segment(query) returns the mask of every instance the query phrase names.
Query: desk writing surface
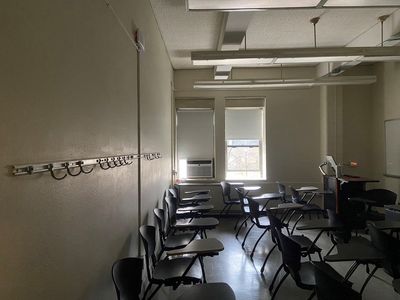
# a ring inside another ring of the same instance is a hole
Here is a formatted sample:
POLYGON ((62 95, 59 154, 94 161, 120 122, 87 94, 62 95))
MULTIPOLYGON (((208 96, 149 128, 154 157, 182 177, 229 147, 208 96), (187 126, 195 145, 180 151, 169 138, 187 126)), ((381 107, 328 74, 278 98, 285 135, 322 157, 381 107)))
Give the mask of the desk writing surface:
POLYGON ((313 220, 309 221, 304 225, 299 226, 298 225, 297 230, 315 230, 313 229, 320 230, 326 230, 328 231, 342 228, 344 226, 343 223, 339 222, 335 222, 328 219, 319 219, 317 220, 313 220))
POLYGON ((395 211, 400 211, 400 205, 396 204, 398 205, 384 205, 384 208, 387 209, 395 211))
POLYGON ((359 182, 358 183, 378 182, 380 181, 378 180, 369 178, 353 176, 343 175, 342 177, 338 178, 339 181, 347 183, 355 182, 355 183, 359 182))
POLYGON ((206 205, 190 206, 178 208, 178 210, 176 211, 182 212, 186 212, 203 211, 212 210, 214 207, 214 205, 210 204, 204 204, 206 205))
POLYGON ((400 230, 400 222, 398 221, 393 221, 385 220, 383 221, 377 221, 371 222, 369 223, 373 223, 377 229, 382 230, 400 230))
POLYGON ((372 246, 371 244, 355 242, 350 241, 349 243, 345 244, 338 244, 337 249, 338 253, 337 254, 325 256, 324 259, 329 262, 352 261, 367 262, 381 262, 384 258, 384 254, 372 246))
POLYGON ((224 245, 218 239, 212 238, 208 238, 206 239, 200 239, 191 241, 186 247, 179 249, 169 251, 168 250, 166 254, 169 256, 173 255, 192 254, 197 254, 202 255, 210 254, 223 251, 224 249, 224 245))

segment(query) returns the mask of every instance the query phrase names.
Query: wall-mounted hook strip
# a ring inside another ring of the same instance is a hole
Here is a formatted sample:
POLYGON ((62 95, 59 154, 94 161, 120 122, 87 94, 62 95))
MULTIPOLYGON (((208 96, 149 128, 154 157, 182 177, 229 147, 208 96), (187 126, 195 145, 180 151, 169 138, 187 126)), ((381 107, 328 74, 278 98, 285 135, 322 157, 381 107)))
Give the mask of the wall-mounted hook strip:
POLYGON ((17 176, 24 175, 31 175, 46 172, 50 172, 53 178, 57 180, 62 180, 68 175, 75 177, 82 173, 87 174, 91 173, 96 165, 99 165, 101 169, 107 170, 107 169, 129 165, 133 164, 133 160, 143 158, 147 160, 152 160, 161 158, 161 154, 157 151, 152 153, 133 154, 123 155, 119 155, 104 157, 74 160, 57 161, 53 162, 18 165, 13 165, 13 175, 17 176), (61 170, 66 173, 60 177, 56 176, 56 170, 61 170), (78 170, 73 170, 74 168, 78 168, 78 170))

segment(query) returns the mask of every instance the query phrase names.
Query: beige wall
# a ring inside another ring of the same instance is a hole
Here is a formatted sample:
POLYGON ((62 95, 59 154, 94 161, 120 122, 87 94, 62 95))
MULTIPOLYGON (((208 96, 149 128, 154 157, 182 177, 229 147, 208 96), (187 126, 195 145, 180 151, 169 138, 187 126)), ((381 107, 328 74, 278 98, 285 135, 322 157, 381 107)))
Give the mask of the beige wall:
MULTIPOLYGON (((43 0, 39 1, 9 1, 3 4, 0 12, 2 45, 0 49, 0 138, 1 142, 0 163, 3 167, 0 180, 0 258, 0 299, 111 299, 115 297, 110 275, 111 264, 116 258, 137 254, 138 205, 137 164, 105 171, 98 168, 91 174, 55 181, 48 174, 16 177, 10 175, 10 165, 28 163, 138 152, 137 139, 137 66, 136 51, 104 1, 81 0, 77 1, 43 0)), ((142 190, 142 216, 145 221, 149 210, 155 206, 170 178, 170 123, 172 70, 148 1, 142 0, 111 1, 128 30, 138 27, 143 30, 147 49, 141 60, 140 89, 143 151, 160 151, 164 155, 162 160, 143 163, 142 190)))
POLYGON ((378 82, 374 85, 372 90, 373 100, 372 106, 373 110, 373 116, 372 120, 373 124, 372 133, 372 147, 374 170, 374 176, 381 180, 381 186, 395 192, 400 196, 400 179, 396 178, 384 177, 383 175, 385 171, 384 148, 384 121, 390 119, 400 118, 400 84, 400 63, 381 63, 376 65, 374 69, 376 74, 378 77, 378 82))
MULTIPOLYGON (((266 98, 266 143, 267 181, 261 182, 267 192, 276 190, 276 181, 281 181, 289 185, 299 186, 304 185, 320 185, 320 174, 318 168, 320 161, 320 96, 318 88, 305 89, 244 91, 206 91, 192 90, 193 82, 197 80, 212 80, 212 70, 176 70, 175 75, 175 96, 181 98, 213 98, 216 102, 215 106, 216 130, 215 136, 217 149, 216 154, 216 168, 217 180, 223 180, 225 172, 224 155, 224 101, 226 97, 257 97, 266 98)), ((281 78, 280 69, 234 69, 234 79, 251 78, 281 78)), ((285 78, 314 77, 315 68, 289 68, 284 71, 285 78)))

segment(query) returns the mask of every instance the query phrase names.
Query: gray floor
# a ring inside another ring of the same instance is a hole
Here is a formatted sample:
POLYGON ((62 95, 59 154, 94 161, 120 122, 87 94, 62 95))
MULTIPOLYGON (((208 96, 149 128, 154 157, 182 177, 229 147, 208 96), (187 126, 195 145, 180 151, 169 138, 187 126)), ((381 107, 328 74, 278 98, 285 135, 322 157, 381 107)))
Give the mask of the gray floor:
MULTIPOLYGON (((260 274, 260 269, 265 257, 272 245, 270 234, 268 233, 264 236, 256 250, 253 262, 250 258, 251 249, 258 237, 262 232, 260 229, 253 229, 246 242, 245 250, 242 249, 241 244, 245 232, 243 229, 238 241, 235 237, 233 229, 234 220, 230 219, 222 219, 221 223, 217 229, 209 232, 208 236, 216 238, 223 242, 225 249, 220 255, 205 259, 205 267, 208 282, 227 282, 233 289, 236 295, 236 300, 246 300, 269 299, 271 298, 268 287, 276 270, 281 263, 281 259, 279 251, 274 251, 269 260, 263 275, 260 274)), ((373 277, 367 286, 363 294, 363 299, 400 299, 400 295, 396 294, 391 285, 391 278, 381 270, 378 270, 375 277, 373 277)), ((307 299, 310 293, 295 286, 294 282, 289 276, 279 291, 276 299, 307 299)), ((353 283, 353 289, 359 290, 367 275, 364 267, 360 266, 350 279, 353 283)), ((173 292, 171 288, 162 288, 158 293, 156 299, 175 299, 180 294, 179 290, 173 292)), ((352 263, 333 263, 332 266, 340 273, 344 275, 352 263)), ((331 243, 325 234, 320 239, 318 245, 323 249, 329 249, 331 243)), ((311 239, 318 233, 312 231, 308 232, 296 232, 302 234, 306 233, 311 239)), ((318 260, 317 255, 313 259, 318 260)))

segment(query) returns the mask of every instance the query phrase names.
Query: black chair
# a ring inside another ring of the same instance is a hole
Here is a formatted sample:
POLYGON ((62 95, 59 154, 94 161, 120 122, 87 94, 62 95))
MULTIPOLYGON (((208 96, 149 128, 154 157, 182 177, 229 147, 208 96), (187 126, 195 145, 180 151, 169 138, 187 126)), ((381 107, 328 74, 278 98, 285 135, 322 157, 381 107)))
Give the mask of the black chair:
POLYGON ((297 286, 303 289, 313 291, 309 299, 313 297, 315 293, 314 290, 316 285, 315 276, 315 268, 316 268, 338 281, 342 281, 345 279, 328 264, 324 262, 314 262, 310 261, 306 262, 301 262, 301 247, 300 245, 283 234, 279 230, 276 231, 279 241, 279 246, 282 255, 283 269, 285 274, 280 281, 273 294, 271 299, 275 299, 277 293, 282 284, 289 275, 293 278, 297 286))
POLYGON ((372 224, 368 224, 369 233, 371 238, 372 245, 384 254, 385 258, 383 262, 383 267, 385 272, 395 279, 400 278, 400 241, 388 234, 378 229, 372 224))
POLYGON ((158 226, 160 243, 161 247, 158 257, 159 260, 165 250, 166 251, 183 248, 191 242, 196 236, 194 233, 173 234, 171 230, 168 230, 169 226, 166 222, 165 215, 165 211, 159 208, 155 208, 153 211, 158 226))
POLYGON ((139 296, 141 291, 142 281, 143 259, 135 257, 129 257, 118 260, 114 263, 112 267, 112 277, 116 291, 117 297, 118 300, 140 300, 139 296))
POLYGON ((246 234, 244 239, 242 243, 242 247, 244 247, 246 239, 249 233, 254 226, 258 228, 263 230, 262 234, 260 235, 255 244, 253 248, 250 256, 252 260, 256 248, 258 244, 262 238, 265 234, 267 232, 270 230, 270 224, 269 219, 266 214, 268 212, 264 211, 260 211, 259 204, 259 203, 255 201, 250 197, 249 196, 248 201, 250 213, 250 219, 252 223, 252 226, 251 226, 246 234))
POLYGON ((241 212, 234 227, 234 231, 235 229, 236 231, 235 237, 238 238, 238 234, 239 234, 243 226, 246 225, 247 227, 247 222, 250 218, 250 211, 248 203, 248 199, 246 198, 245 197, 243 190, 239 188, 235 188, 236 192, 238 193, 240 204, 240 208, 241 212), (243 220, 239 227, 237 226, 242 218, 243 218, 243 220))
POLYGON ((219 215, 219 219, 225 212, 225 215, 229 215, 228 214, 233 205, 240 205, 240 200, 238 199, 232 199, 231 196, 231 185, 227 181, 223 181, 219 184, 221 185, 222 193, 222 197, 224 204, 224 206, 219 215))
MULTIPOLYGON (((278 246, 278 237, 276 233, 277 231, 281 232, 284 227, 287 230, 288 238, 300 245, 301 256, 304 257, 308 256, 311 262, 311 255, 317 253, 321 262, 322 260, 321 251, 323 250, 317 246, 307 237, 303 235, 290 235, 288 228, 282 221, 271 213, 272 212, 267 211, 267 215, 269 219, 271 230, 272 241, 274 242, 274 245, 268 253, 261 268, 260 272, 263 273, 266 264, 269 258, 272 253, 278 246)), ((272 283, 271 288, 272 290, 273 285, 272 283)))
POLYGON ((385 220, 385 214, 380 213, 371 209, 374 207, 384 207, 384 205, 392 205, 396 203, 397 198, 397 194, 389 190, 385 189, 372 189, 365 192, 362 197, 367 200, 367 219, 369 220, 376 221, 385 220))
POLYGON ((282 202, 289 202, 291 201, 291 197, 287 195, 286 188, 287 187, 283 184, 279 182, 277 182, 278 190, 278 192, 281 196, 282 202))
POLYGON ((318 300, 336 300, 340 299, 349 300, 361 300, 362 298, 361 294, 355 291, 347 284, 337 280, 331 277, 317 268, 315 270, 316 295, 318 300))
POLYGON ((181 206, 192 206, 200 204, 200 203, 209 201, 211 199, 210 190, 203 190, 189 191, 185 192, 185 194, 190 197, 184 197, 179 193, 179 189, 175 185, 168 189, 168 191, 169 195, 177 199, 178 201, 178 205, 181 206))
POLYGON ((302 206, 304 207, 295 210, 295 212, 299 212, 301 214, 295 222, 292 228, 292 233, 293 233, 298 223, 307 213, 311 219, 311 215, 316 214, 317 214, 319 218, 320 215, 324 216, 324 211, 321 207, 316 204, 312 203, 309 202, 311 201, 304 201, 297 190, 290 186, 292 202, 295 203, 304 205, 302 206))
POLYGON ((212 217, 202 218, 198 218, 192 217, 189 219, 177 219, 177 199, 173 197, 166 197, 165 201, 167 209, 167 213, 169 228, 173 233, 177 230, 185 231, 190 230, 194 231, 195 234, 200 233, 201 238, 207 238, 206 230, 215 229, 219 223, 218 219, 212 217))
POLYGON ((146 268, 148 281, 149 283, 146 289, 143 300, 144 299, 154 283, 157 287, 150 296, 149 299, 153 297, 161 287, 162 285, 171 286, 175 288, 181 284, 192 284, 201 283, 201 272, 197 266, 194 266, 195 259, 187 257, 182 257, 162 260, 157 262, 155 253, 156 245, 156 230, 154 226, 146 225, 142 225, 139 230, 145 251, 146 268))

